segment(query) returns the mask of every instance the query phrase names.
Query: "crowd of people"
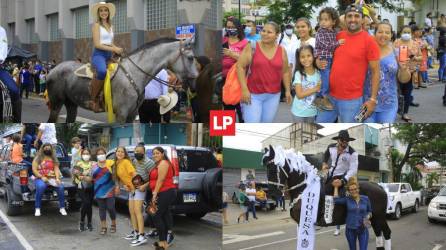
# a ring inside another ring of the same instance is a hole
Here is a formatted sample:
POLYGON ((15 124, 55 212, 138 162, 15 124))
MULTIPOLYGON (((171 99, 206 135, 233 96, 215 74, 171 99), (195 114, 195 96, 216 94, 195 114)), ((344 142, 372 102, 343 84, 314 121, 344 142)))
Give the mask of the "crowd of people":
MULTIPOLYGON (((169 207, 175 200, 178 184, 174 180, 174 169, 163 147, 155 147, 152 151, 152 159, 147 157, 144 142, 135 146, 134 157, 130 157, 125 147, 118 147, 111 160, 106 157, 107 149, 99 147, 93 151, 84 145, 79 137, 74 137, 71 141, 71 171, 73 184, 77 187, 77 194, 81 200, 79 227, 80 232, 93 231, 93 200, 96 200, 99 208, 100 234, 105 235, 108 231, 113 234, 117 232, 116 220, 115 199, 120 193, 121 188, 128 192, 128 204, 132 230, 125 238, 130 241, 130 246, 138 246, 147 242, 149 237, 159 237, 159 241, 154 243, 155 249, 166 249, 172 244, 174 237, 172 230, 173 224, 173 218, 169 207), (145 233, 143 205, 146 199, 148 195, 150 202, 151 212, 147 212, 150 217, 151 230, 145 233), (107 211, 111 220, 110 228, 107 227, 106 217, 107 211)), ((42 216, 41 202, 43 194, 48 187, 53 186, 58 195, 60 214, 66 217, 64 190, 59 161, 56 155, 55 147, 57 140, 55 124, 51 123, 44 123, 40 124, 24 124, 21 133, 12 136, 12 143, 11 158, 14 163, 28 164, 32 170, 31 178, 35 180, 36 191, 35 206, 35 216, 42 216), (33 163, 27 162, 23 159, 29 156, 33 163), (32 153, 31 149, 33 144, 37 150, 32 153)))
MULTIPOLYGON (((293 23, 284 24, 281 28, 276 22, 266 22, 258 33, 257 25, 249 19, 244 25, 236 18, 230 17, 226 20, 224 29, 222 70, 226 86, 235 84, 240 87, 224 93, 227 97, 237 96, 238 98, 222 98, 228 100, 223 108, 237 110, 238 122, 274 122, 281 100, 291 105, 290 115, 295 122, 395 122, 399 113, 403 121, 410 122, 409 107, 419 107, 412 94, 413 89, 426 88, 431 84, 428 73, 429 68, 433 68, 434 54, 439 60, 438 80, 444 83, 446 74, 446 17, 441 15, 435 28, 432 19, 432 14, 428 13, 422 27, 413 20, 396 33, 388 19, 382 19, 370 5, 351 4, 340 16, 336 8, 324 7, 318 14, 318 24, 314 30, 308 18, 299 18, 293 23), (438 31, 438 43, 435 43, 434 28, 438 31), (237 77, 233 78, 231 68, 236 68, 237 77)), ((446 92, 442 101, 446 107, 446 92)))

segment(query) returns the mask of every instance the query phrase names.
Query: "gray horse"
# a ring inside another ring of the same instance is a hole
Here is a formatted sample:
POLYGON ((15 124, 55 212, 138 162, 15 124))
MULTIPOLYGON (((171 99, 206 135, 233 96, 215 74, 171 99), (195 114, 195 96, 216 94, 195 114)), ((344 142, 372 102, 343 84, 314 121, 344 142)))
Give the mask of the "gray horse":
MULTIPOLYGON (((145 87, 153 77, 162 69, 168 68, 174 72, 180 81, 184 81, 188 79, 195 79, 198 75, 198 71, 194 63, 194 55, 189 41, 183 42, 176 39, 168 38, 162 38, 145 44, 125 57, 121 59, 120 65, 111 82, 113 101, 113 109, 118 123, 128 123, 133 122, 138 113, 138 109, 144 99, 144 91, 145 87)), ((66 61, 55 67, 48 76, 47 84, 50 112, 48 122, 56 122, 61 108, 65 105, 67 112, 66 123, 76 122, 77 110, 79 106, 85 109, 88 109, 90 79, 80 77, 74 74, 74 71, 79 68, 82 64, 72 61, 66 61)))

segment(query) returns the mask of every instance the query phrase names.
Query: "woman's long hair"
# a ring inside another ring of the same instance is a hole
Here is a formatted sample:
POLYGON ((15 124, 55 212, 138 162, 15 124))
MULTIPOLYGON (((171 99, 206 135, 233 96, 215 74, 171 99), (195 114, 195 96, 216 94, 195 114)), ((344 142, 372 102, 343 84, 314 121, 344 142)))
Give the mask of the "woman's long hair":
POLYGON ((48 143, 44 143, 40 148, 34 160, 39 166, 42 163, 43 159, 46 155, 44 153, 44 148, 49 146, 50 148, 51 146, 52 153, 49 157, 53 160, 54 164, 59 164, 58 160, 56 156, 55 149, 52 144, 48 143))
MULTIPOLYGON (((99 9, 98 7, 97 14, 97 22, 99 25, 104 27, 105 28, 102 24, 102 20, 99 13, 101 6, 99 9)), ((110 25, 108 26, 112 27, 112 25, 110 17, 110 9, 109 9, 106 7, 108 11, 108 16, 106 22, 110 25)))
POLYGON ((112 167, 112 172, 113 180, 116 182, 118 178, 117 177, 117 159, 118 161, 116 154, 119 149, 122 149, 124 152, 124 158, 121 160, 125 160, 126 159, 130 161, 131 162, 130 158, 127 151, 124 146, 120 146, 116 148, 114 159, 114 163, 112 167))
POLYGON ((228 17, 226 23, 226 25, 228 21, 229 21, 233 23, 238 32, 238 37, 240 41, 244 39, 245 37, 245 35, 243 27, 239 19, 238 19, 234 17, 228 17))
POLYGON ((166 153, 166 151, 160 146, 155 147, 153 150, 156 150, 161 153, 162 153, 164 157, 163 156, 163 160, 165 160, 169 161, 170 164, 170 161, 167 156, 166 153))
MULTIPOLYGON (((314 50, 312 46, 310 45, 303 45, 297 50, 296 51, 295 57, 296 61, 296 66, 295 71, 293 75, 293 77, 298 70, 305 79, 307 77, 305 72, 305 68, 300 61, 300 53, 301 55, 302 51, 309 50, 311 53, 313 57, 313 66, 317 71, 316 59, 315 61, 314 54, 314 50)), ((293 80, 294 82, 294 79, 293 80)))

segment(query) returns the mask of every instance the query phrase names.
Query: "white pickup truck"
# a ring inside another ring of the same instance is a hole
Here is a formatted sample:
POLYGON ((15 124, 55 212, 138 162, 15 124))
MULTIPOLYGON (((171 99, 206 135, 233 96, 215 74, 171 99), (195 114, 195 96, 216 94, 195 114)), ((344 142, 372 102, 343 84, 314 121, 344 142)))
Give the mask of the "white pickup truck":
POLYGON ((404 210, 411 210, 416 213, 418 211, 421 199, 421 193, 418 191, 413 191, 409 183, 379 183, 386 191, 389 197, 389 203, 387 209, 387 214, 391 214, 393 218, 398 220, 401 216, 401 212, 404 210))

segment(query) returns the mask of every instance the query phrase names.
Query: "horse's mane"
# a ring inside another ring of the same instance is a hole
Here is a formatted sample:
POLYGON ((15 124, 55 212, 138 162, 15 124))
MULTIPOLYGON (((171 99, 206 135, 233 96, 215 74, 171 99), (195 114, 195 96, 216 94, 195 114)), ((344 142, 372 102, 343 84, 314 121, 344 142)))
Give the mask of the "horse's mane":
POLYGON ((175 38, 163 37, 165 38, 160 38, 153 41, 148 42, 142 45, 133 51, 128 54, 128 56, 134 55, 135 54, 143 50, 148 49, 152 47, 156 46, 160 44, 169 43, 179 41, 181 41, 175 38))

